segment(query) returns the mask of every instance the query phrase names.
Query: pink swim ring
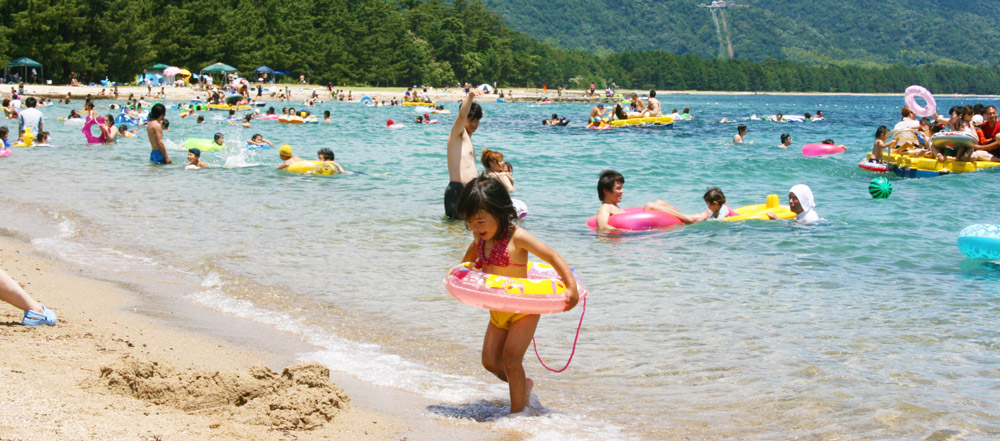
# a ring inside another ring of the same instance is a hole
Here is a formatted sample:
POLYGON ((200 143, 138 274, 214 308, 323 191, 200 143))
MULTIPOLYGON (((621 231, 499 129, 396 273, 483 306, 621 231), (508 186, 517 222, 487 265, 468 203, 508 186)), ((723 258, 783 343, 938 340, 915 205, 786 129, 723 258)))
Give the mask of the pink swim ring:
MULTIPOLYGON (((548 264, 529 262, 527 272, 527 278, 515 278, 484 273, 476 269, 472 263, 465 262, 450 269, 443 281, 448 292, 459 301, 468 305, 491 310, 525 314, 536 314, 555 313, 565 311, 567 307, 566 286, 555 270, 548 264)), ((581 301, 588 294, 579 278, 574 275, 581 301)))
MULTIPOLYGON (((682 221, 673 215, 657 210, 646 210, 642 207, 633 207, 625 210, 625 213, 617 214, 610 216, 608 222, 610 226, 620 229, 637 231, 683 225, 682 221)), ((592 216, 586 221, 589 228, 597 228, 597 223, 596 216, 592 216)))
POLYGON ((846 151, 846 147, 831 144, 815 143, 803 145, 802 154, 805 156, 818 156, 832 154, 842 153, 846 151))
POLYGON ((99 131, 99 136, 95 136, 90 129, 96 124, 101 125, 105 124, 105 119, 102 115, 95 118, 88 116, 82 128, 82 132, 85 136, 88 142, 92 144, 97 143, 103 143, 107 141, 106 136, 103 131, 99 131))

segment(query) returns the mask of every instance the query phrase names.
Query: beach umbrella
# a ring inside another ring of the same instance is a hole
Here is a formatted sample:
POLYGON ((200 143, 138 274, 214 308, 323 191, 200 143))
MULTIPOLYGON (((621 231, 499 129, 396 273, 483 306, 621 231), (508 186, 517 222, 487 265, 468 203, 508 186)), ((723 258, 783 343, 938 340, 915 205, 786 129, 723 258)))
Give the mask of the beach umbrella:
POLYGON ((477 87, 477 88, 484 91, 488 93, 492 93, 494 89, 494 87, 488 84, 482 84, 477 87))
POLYGON ((17 59, 8 63, 8 67, 22 67, 24 72, 24 77, 26 77, 27 71, 27 67, 37 67, 41 69, 43 74, 42 64, 29 58, 25 57, 21 57, 17 59))
POLYGON ((163 75, 169 77, 171 77, 177 75, 181 70, 180 68, 173 66, 172 66, 165 68, 163 71, 163 75))
POLYGON ((239 70, 224 63, 218 62, 201 69, 201 72, 216 73, 227 73, 236 72, 239 70))
POLYGON ((170 66, 161 63, 157 63, 148 68, 148 70, 157 71, 162 71, 170 66))
POLYGON ((261 66, 256 69, 255 72, 259 73, 263 73, 274 74, 275 72, 274 70, 266 66, 261 66))

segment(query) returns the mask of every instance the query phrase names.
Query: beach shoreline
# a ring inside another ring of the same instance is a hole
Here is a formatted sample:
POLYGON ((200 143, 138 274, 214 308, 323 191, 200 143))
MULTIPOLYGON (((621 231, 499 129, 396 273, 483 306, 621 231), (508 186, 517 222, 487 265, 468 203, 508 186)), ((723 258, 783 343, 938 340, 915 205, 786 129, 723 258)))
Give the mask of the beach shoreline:
MULTIPOLYGON (((509 88, 502 99, 506 102, 536 102, 541 101, 591 103, 613 103, 618 101, 613 97, 605 97, 603 90, 598 90, 595 97, 588 97, 583 90, 564 90, 561 96, 556 96, 556 91, 531 88, 509 88)), ((63 99, 69 94, 72 100, 85 99, 89 94, 96 100, 112 100, 111 88, 95 86, 43 85, 30 84, 25 86, 25 95, 53 99, 63 99)), ((656 91, 659 96, 707 96, 711 95, 744 96, 770 95, 777 96, 852 96, 873 97, 902 96, 902 93, 779 92, 716 91, 673 90, 656 91)), ((405 92, 405 87, 355 87, 343 86, 339 90, 350 91, 355 102, 366 95, 377 101, 388 101, 394 98, 401 101, 405 92)), ((292 93, 292 99, 285 102, 294 103, 311 96, 312 92, 316 91, 321 101, 331 101, 327 87, 316 85, 278 84, 282 88, 287 86, 292 93)), ((193 87, 164 87, 167 98, 162 101, 188 101, 192 99, 204 99, 206 93, 193 87)), ((458 88, 435 89, 431 88, 427 94, 436 102, 459 102, 463 96, 462 90, 458 88)), ((155 101, 160 99, 148 97, 149 89, 141 86, 119 86, 119 100, 126 100, 130 94, 138 98, 155 101)), ((951 94, 942 96, 957 97, 975 97, 996 98, 1000 95, 972 95, 951 94)), ((268 90, 260 97, 265 101, 277 101, 276 96, 271 96, 272 91, 268 90)), ((632 89, 618 89, 618 93, 629 94, 632 89)), ((480 98, 486 100, 500 95, 490 95, 480 98)), ((154 87, 151 91, 155 94, 159 92, 159 88, 154 87)), ((256 95, 255 89, 251 89, 251 97, 256 95)))
MULTIPOLYGON (((350 440, 463 440, 467 439, 518 440, 522 436, 510 430, 494 430, 490 426, 465 420, 428 417, 425 410, 428 400, 399 390, 371 385, 335 372, 329 375, 342 400, 343 409, 326 410, 331 420, 317 419, 315 409, 301 403, 315 397, 316 392, 295 390, 278 401, 305 416, 283 418, 245 406, 218 404, 192 406, 190 402, 228 393, 223 379, 236 377, 246 384, 248 375, 271 368, 273 377, 288 376, 287 365, 299 363, 289 351, 296 343, 279 342, 273 347, 254 346, 226 338, 227 331, 206 329, 204 324, 186 324, 189 314, 219 314, 194 305, 188 310, 153 318, 140 311, 147 307, 142 296, 87 269, 44 253, 32 244, 26 233, 3 228, 0 233, 0 259, 4 269, 31 294, 59 314, 57 326, 32 328, 20 325, 21 312, 4 303, 0 320, 0 345, 8 356, 3 360, 0 393, 6 405, 0 419, 0 432, 4 439, 31 440, 55 439, 104 440, 120 439, 307 440, 333 439, 350 440), (111 379, 129 376, 122 370, 153 366, 152 377, 160 381, 175 381, 187 375, 203 383, 207 377, 217 382, 215 389, 187 385, 183 390, 192 394, 164 404, 156 392, 141 396, 139 386, 130 383, 135 396, 123 392, 111 379)), ((282 338, 276 330, 252 330, 261 339, 282 338)), ((263 386, 248 393, 264 395, 263 386)), ((233 316, 224 320, 241 321, 233 316)))

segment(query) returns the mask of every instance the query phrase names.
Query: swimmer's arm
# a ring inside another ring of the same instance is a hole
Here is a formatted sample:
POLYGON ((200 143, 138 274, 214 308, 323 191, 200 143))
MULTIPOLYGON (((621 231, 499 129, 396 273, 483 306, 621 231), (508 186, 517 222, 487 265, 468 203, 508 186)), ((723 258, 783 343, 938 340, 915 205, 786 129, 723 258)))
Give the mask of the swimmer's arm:
POLYGON ((450 138, 455 139, 462 139, 462 136, 465 132, 465 125, 470 110, 475 97, 482 94, 482 90, 475 88, 471 88, 470 84, 466 83, 466 87, 470 87, 470 91, 464 100, 460 108, 455 120, 450 134, 450 138))
POLYGON ((464 256, 463 257, 461 262, 473 262, 476 260, 478 252, 477 248, 477 244, 474 240, 469 246, 464 256))
POLYGON ((596 219, 597 225, 599 229, 606 230, 614 230, 617 228, 610 226, 608 222, 610 218, 611 214, 611 210, 608 204, 603 204, 599 209, 596 219))
POLYGON ((575 307, 579 299, 579 295, 575 277, 565 260, 554 250, 539 240, 529 232, 519 228, 515 232, 512 238, 514 245, 533 254, 549 264, 555 269, 566 285, 567 289, 567 311, 575 307))
POLYGON ((278 170, 282 170, 286 169, 289 165, 288 161, 283 161, 277 168, 278 170))
POLYGON ((334 165, 338 172, 339 173, 345 173, 345 169, 338 163, 331 161, 333 165, 334 165))
POLYGON ((508 173, 498 173, 496 177, 497 177, 500 182, 504 185, 508 192, 512 192, 516 190, 515 189, 512 181, 508 173))

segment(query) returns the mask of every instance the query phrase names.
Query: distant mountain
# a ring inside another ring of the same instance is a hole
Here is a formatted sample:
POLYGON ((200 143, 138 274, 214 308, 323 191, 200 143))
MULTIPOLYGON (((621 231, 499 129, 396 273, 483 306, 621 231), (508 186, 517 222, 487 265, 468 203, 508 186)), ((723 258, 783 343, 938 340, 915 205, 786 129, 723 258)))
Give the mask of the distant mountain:
MULTIPOLYGON (((958 65, 993 66, 1000 64, 1000 25, 1000 0, 846 0, 825 2, 794 0, 741 0, 729 2, 727 9, 715 11, 725 14, 735 58, 757 61, 771 58, 814 64, 906 65, 915 66, 933 63, 958 65)), ((483 0, 488 7, 501 14, 508 26, 557 47, 601 53, 659 49, 680 55, 689 54, 708 58, 720 56, 720 40, 709 8, 699 6, 713 1, 698 0, 483 0)), ((728 53, 728 44, 723 43, 723 53, 728 53)))

